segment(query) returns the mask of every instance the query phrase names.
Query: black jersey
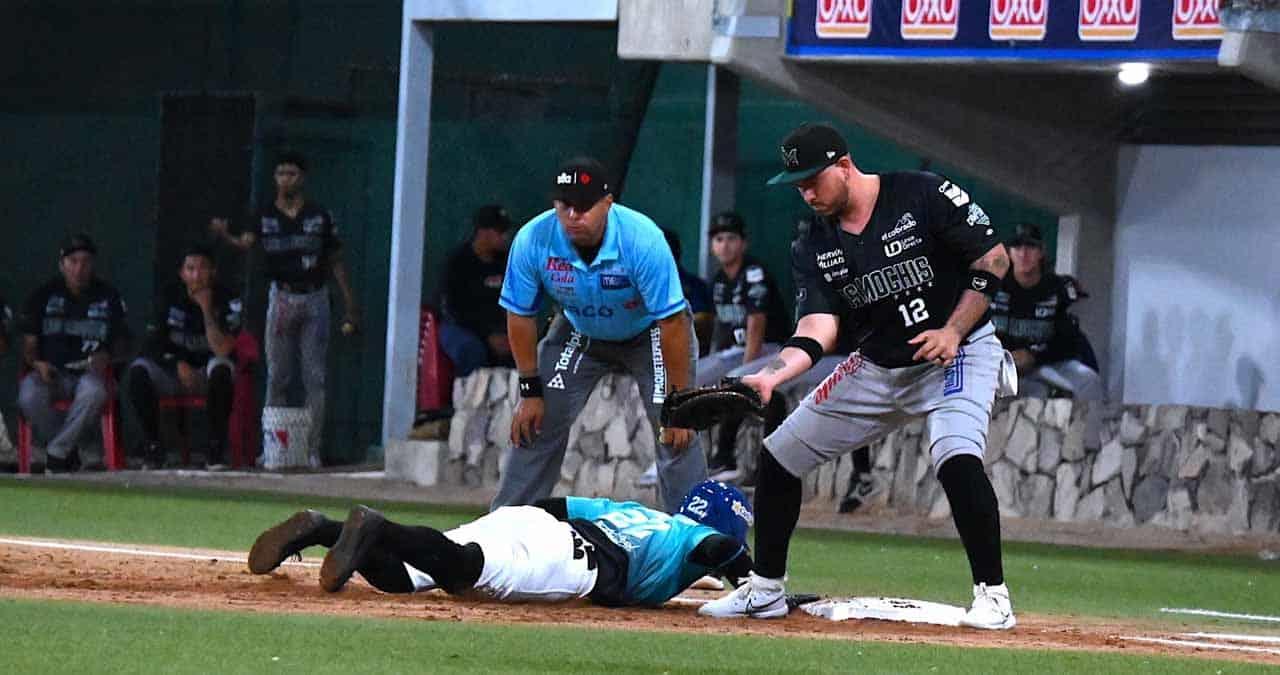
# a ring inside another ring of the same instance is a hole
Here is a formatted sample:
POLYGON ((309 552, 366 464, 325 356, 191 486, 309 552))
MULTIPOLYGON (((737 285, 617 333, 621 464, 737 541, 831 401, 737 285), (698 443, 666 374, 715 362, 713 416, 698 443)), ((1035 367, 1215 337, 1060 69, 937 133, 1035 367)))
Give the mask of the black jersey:
POLYGON ((716 351, 746 344, 746 323, 749 315, 762 313, 766 315, 766 329, 763 341, 781 343, 790 335, 790 324, 785 314, 775 283, 758 261, 750 256, 745 256, 736 278, 729 279, 722 268, 712 278, 712 300, 715 310, 715 318, 711 350, 716 351))
POLYGON ((1038 284, 1031 288, 1022 287, 1011 272, 1005 279, 1001 289, 993 298, 991 306, 992 319, 1001 342, 1010 350, 1027 349, 1035 356, 1038 363, 1052 363, 1077 357, 1077 329, 1068 311, 1069 307, 1084 296, 1073 277, 1045 273, 1038 284))
POLYGON ((494 261, 485 262, 476 255, 470 243, 465 243, 453 252, 447 260, 441 280, 444 311, 451 321, 467 329, 482 340, 492 334, 506 334, 506 312, 499 304, 499 298, 502 288, 507 265, 507 254, 503 253, 495 257, 494 261))
POLYGON ((38 337, 38 358, 57 367, 82 371, 87 365, 87 357, 96 352, 109 350, 116 340, 127 337, 129 332, 125 323, 126 307, 118 292, 105 282, 95 279, 76 297, 70 291, 60 275, 39 288, 29 296, 23 308, 20 326, 21 333, 38 337))
POLYGON ((261 242, 265 257, 266 276, 271 280, 296 285, 317 288, 326 282, 329 272, 329 256, 341 246, 337 233, 337 226, 331 213, 318 204, 306 201, 298 212, 296 218, 291 218, 272 203, 258 213, 253 222, 253 230, 261 242))
MULTIPOLYGON (((204 367, 213 355, 207 339, 203 312, 199 305, 189 297, 185 285, 177 281, 166 286, 157 302, 152 322, 148 326, 149 339, 144 352, 164 367, 175 368, 178 361, 182 361, 194 367, 204 367)), ((232 336, 240 330, 242 305, 240 298, 225 287, 215 285, 212 296, 212 312, 217 320, 219 329, 232 336)))
MULTIPOLYGON (((962 188, 935 174, 920 172, 896 172, 881 175, 880 189, 869 223, 859 236, 842 231, 835 218, 815 218, 812 226, 792 246, 793 269, 797 290, 797 317, 817 313, 838 315, 842 331, 857 331, 862 355, 883 367, 901 367, 916 364, 911 358, 919 348, 907 342, 921 332, 943 327, 969 284, 969 266, 1000 243, 987 215, 962 188)), ((975 325, 975 329, 987 322, 986 314, 975 325)))

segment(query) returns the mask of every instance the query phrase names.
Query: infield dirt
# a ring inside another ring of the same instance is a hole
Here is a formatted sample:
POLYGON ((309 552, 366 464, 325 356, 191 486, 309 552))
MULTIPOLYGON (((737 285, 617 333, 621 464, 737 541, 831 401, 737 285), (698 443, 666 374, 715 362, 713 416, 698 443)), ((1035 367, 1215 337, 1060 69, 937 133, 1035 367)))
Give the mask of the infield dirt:
MULTIPOLYGON (((514 605, 451 597, 437 591, 414 595, 387 595, 374 590, 357 577, 341 593, 329 594, 318 587, 315 560, 308 565, 287 564, 268 576, 251 575, 240 552, 148 547, 144 550, 199 556, 195 559, 167 558, 127 553, 45 548, 24 544, 0 544, 0 597, 151 605, 199 610, 267 612, 503 624, 585 625, 594 628, 715 634, 739 634, 995 648, 1069 650, 1169 656, 1193 656, 1280 665, 1280 655, 1185 648, 1125 641, 1122 636, 1178 639, 1178 634, 1193 628, 1162 623, 1018 613, 1019 627, 1009 632, 993 632, 879 621, 830 622, 797 611, 781 621, 713 620, 700 617, 692 606, 671 604, 659 609, 607 609, 580 603, 549 605, 514 605)), ((718 594, 690 592, 685 597, 708 599, 718 594)), ((93 542, 61 542, 99 547, 93 542)))

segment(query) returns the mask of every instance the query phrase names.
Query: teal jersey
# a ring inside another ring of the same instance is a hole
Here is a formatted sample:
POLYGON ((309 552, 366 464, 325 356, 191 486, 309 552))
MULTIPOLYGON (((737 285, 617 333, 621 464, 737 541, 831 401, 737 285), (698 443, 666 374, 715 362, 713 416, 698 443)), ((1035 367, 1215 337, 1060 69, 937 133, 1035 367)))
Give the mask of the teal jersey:
POLYGON ((689 561, 690 553, 707 537, 718 533, 715 529, 696 522, 684 515, 672 515, 649 508, 635 502, 616 502, 603 498, 566 497, 568 519, 588 520, 600 529, 608 539, 626 554, 628 565, 625 593, 629 604, 660 605, 675 596, 712 570, 707 567, 689 561))

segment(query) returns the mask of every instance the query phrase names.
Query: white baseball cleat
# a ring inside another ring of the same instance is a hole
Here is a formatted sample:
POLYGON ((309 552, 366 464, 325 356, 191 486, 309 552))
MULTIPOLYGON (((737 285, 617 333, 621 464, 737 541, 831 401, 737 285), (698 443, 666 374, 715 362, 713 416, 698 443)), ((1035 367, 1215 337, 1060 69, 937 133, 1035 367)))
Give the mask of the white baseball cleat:
POLYGON ((700 615, 718 618, 729 618, 746 617, 762 619, 779 618, 785 617, 789 612, 783 579, 772 579, 758 576, 753 571, 745 583, 726 596, 704 604, 697 610, 700 615))
POLYGON ((1005 584, 989 587, 985 584, 974 585, 974 599, 971 607, 960 621, 960 625, 975 628, 993 630, 1005 630, 1013 628, 1016 624, 1016 619, 1012 611, 1008 588, 1005 584))

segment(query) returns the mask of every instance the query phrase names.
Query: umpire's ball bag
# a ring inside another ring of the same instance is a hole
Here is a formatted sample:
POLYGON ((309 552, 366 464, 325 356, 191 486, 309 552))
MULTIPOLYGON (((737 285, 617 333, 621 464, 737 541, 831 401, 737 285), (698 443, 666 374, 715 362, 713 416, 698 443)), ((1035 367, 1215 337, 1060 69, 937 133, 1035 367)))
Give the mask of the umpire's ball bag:
POLYGON ((308 466, 309 449, 307 445, 311 428, 311 418, 309 409, 300 407, 269 407, 264 408, 262 417, 263 429, 263 468, 269 470, 296 468, 304 468, 308 466))

